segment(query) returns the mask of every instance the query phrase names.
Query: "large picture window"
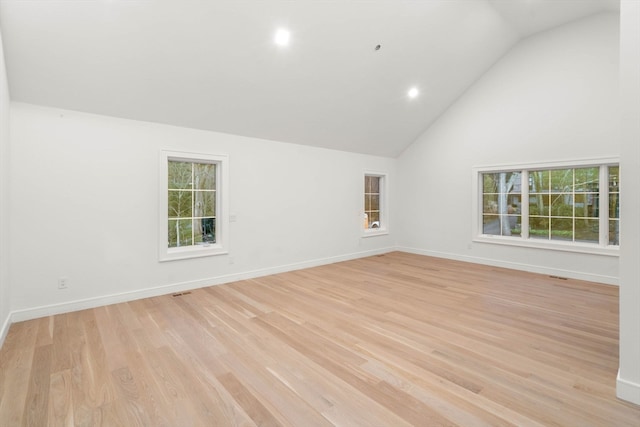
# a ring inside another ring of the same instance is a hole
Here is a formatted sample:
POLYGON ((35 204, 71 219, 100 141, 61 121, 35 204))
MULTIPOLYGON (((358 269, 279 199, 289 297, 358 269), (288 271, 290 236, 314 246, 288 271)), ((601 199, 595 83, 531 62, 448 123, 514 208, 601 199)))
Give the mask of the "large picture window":
POLYGON ((161 158, 161 207, 160 222, 162 229, 160 235, 160 260, 167 260, 212 255, 225 253, 225 211, 226 157, 187 153, 163 152, 161 158))
POLYGON ((538 246, 550 243, 550 247, 572 250, 593 251, 616 249, 619 241, 619 167, 617 163, 597 163, 581 162, 575 165, 532 165, 527 167, 498 169, 490 168, 478 168, 474 174, 478 180, 478 207, 476 240, 500 243, 538 246))

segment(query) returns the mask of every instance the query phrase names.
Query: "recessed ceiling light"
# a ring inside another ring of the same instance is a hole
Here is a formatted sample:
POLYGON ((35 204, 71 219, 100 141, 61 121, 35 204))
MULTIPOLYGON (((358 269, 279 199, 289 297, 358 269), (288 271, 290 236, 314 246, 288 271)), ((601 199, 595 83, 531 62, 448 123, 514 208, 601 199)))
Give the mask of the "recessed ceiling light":
POLYGON ((419 93, 419 92, 418 88, 414 87, 413 87, 409 89, 408 94, 409 98, 411 98, 412 99, 417 97, 419 93))
POLYGON ((275 43, 280 46, 287 46, 289 43, 290 37, 290 33, 288 30, 284 29, 280 28, 282 29, 278 29, 275 35, 274 40, 275 43))

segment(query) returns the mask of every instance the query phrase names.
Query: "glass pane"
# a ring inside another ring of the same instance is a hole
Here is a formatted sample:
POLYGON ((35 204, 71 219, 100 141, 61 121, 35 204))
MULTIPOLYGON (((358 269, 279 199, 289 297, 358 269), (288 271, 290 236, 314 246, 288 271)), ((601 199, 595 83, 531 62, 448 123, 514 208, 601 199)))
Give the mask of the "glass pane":
POLYGON ((379 193, 380 191, 380 177, 370 177, 370 192, 373 193, 379 193))
POLYGON ((521 193, 521 179, 520 181, 521 174, 518 170, 513 172, 506 172, 483 174, 483 193, 521 193))
POLYGON ((179 218, 192 217, 192 192, 190 191, 170 190, 168 193, 168 218, 179 218))
POLYGON ((540 238, 549 239, 549 217, 530 217, 529 222, 529 234, 531 238, 540 238))
POLYGON ((493 235, 520 236, 520 215, 492 215, 488 214, 483 216, 483 234, 493 235))
POLYGON ((368 227, 371 228, 379 228, 380 226, 380 215, 379 211, 373 211, 368 213, 369 222, 368 223, 368 227))
POLYGON ((365 211, 370 211, 371 209, 371 195, 367 194, 364 196, 365 200, 365 211))
POLYGON ((597 194, 587 193, 575 193, 575 217, 597 217, 597 211, 594 207, 597 205, 593 202, 597 200, 597 194))
POLYGON ((609 191, 612 192, 619 192, 620 182, 619 170, 619 166, 610 166, 609 168, 608 166, 609 182, 609 191))
POLYGON ((612 245, 619 245, 619 220, 610 220, 609 223, 609 244, 612 245))
POLYGON ((483 217, 483 234, 494 235, 501 235, 501 226, 500 219, 498 215, 488 215, 484 214, 483 217))
POLYGON ((192 220, 168 220, 168 233, 169 237, 168 242, 168 247, 173 247, 188 246, 192 245, 192 220))
POLYGON ((380 210, 379 201, 379 195, 372 195, 371 198, 371 210, 380 210))
POLYGON ((520 215, 507 215, 505 218, 509 225, 510 235, 515 236, 520 236, 521 232, 521 219, 520 215))
POLYGON ((541 170, 539 171, 531 171, 529 174, 529 192, 531 193, 548 192, 549 188, 549 170, 541 170))
POLYGON ((573 188, 573 169, 557 169, 550 171, 551 186, 551 190, 558 192, 571 192, 573 188))
POLYGON ((380 193, 380 183, 381 177, 373 176, 365 176, 365 193, 369 194, 374 193, 380 193))
POLYGON ((573 218, 551 218, 551 240, 573 240, 573 218))
POLYGON ((583 168, 575 169, 575 192, 592 192, 596 191, 599 187, 598 183, 599 181, 599 167, 591 167, 589 168, 583 168))
POLYGON ((548 216, 549 214, 550 195, 546 194, 538 194, 530 196, 529 207, 529 211, 531 216, 548 216))
POLYGON ((499 193, 499 173, 488 173, 482 175, 483 183, 483 193, 499 193))
POLYGON ((574 199, 574 213, 576 217, 583 217, 587 216, 588 209, 586 207, 587 195, 586 195, 582 193, 577 193, 579 194, 575 194, 574 199))
POLYGON ((609 195, 609 218, 619 218, 619 194, 615 193, 609 195))
POLYGON ((194 194, 195 199, 194 202, 194 217, 215 216, 215 202, 216 192, 212 191, 195 191, 194 194))
POLYGON ((496 194, 489 194, 491 195, 484 194, 483 197, 483 213, 497 214, 498 212, 498 199, 500 197, 496 194))
POLYGON ((573 194, 555 194, 551 195, 551 216, 573 217, 573 194))
POLYGON ((575 240, 578 241, 584 242, 599 243, 599 220, 595 219, 576 219, 575 226, 575 240))
POLYGON ((216 164, 194 164, 194 189, 214 190, 216 183, 216 164))
POLYGON ((204 218, 200 219, 194 219, 194 244, 212 244, 216 242, 215 233, 215 218, 204 218))
POLYGON ((192 163, 172 161, 168 161, 168 189, 187 189, 191 188, 192 184, 191 180, 192 176, 192 163))

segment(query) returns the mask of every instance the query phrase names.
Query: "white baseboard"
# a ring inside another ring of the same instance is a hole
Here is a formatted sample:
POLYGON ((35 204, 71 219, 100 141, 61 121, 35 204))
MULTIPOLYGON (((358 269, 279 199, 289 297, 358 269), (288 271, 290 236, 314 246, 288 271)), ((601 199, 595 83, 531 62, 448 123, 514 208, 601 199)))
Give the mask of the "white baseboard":
POLYGON ((637 405, 640 405, 640 384, 625 380, 620 377, 620 372, 618 371, 617 379, 616 384, 616 394, 618 398, 628 401, 637 405))
POLYGON ((405 247, 388 247, 375 250, 359 252, 289 264, 273 267, 191 281, 169 284, 128 292, 106 295, 84 299, 12 311, 0 330, 0 347, 5 338, 11 323, 58 314, 151 297, 174 293, 203 287, 216 285, 318 266, 392 252, 396 250, 416 254, 520 270, 543 274, 553 275, 616 285, 618 284, 618 277, 588 274, 581 272, 547 268, 541 266, 510 262, 478 257, 463 256, 449 253, 405 247))
POLYGON ((11 325, 11 314, 9 314, 6 318, 2 324, 2 328, 0 330, 0 349, 4 343, 5 340, 9 329, 11 325))
POLYGON ((122 293, 106 295, 56 304, 48 305, 13 311, 10 316, 11 322, 15 322, 33 319, 58 314, 93 308, 107 305, 180 292, 188 290, 227 283, 313 267, 387 253, 397 249, 393 247, 354 253, 284 265, 262 269, 213 277, 194 281, 182 282, 122 293))
POLYGON ((398 247, 397 250, 410 253, 473 263, 518 270, 547 275, 551 275, 612 285, 619 285, 619 280, 617 276, 610 276, 593 274, 570 270, 552 268, 536 265, 497 260, 488 258, 467 256, 443 252, 404 247, 398 247))

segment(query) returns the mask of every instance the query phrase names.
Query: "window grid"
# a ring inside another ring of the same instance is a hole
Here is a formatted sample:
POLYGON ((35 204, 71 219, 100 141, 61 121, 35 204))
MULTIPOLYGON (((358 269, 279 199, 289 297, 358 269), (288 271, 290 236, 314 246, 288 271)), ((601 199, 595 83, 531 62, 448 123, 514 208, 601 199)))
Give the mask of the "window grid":
POLYGON ((521 194, 520 190, 521 172, 499 172, 483 174, 482 180, 483 184, 483 233, 509 236, 521 234, 521 194))
POLYGON ((619 166, 608 166, 607 175, 609 195, 608 199, 609 203, 608 208, 609 215, 608 216, 608 223, 609 231, 608 244, 613 245, 619 245, 619 210, 620 188, 620 181, 619 166))
POLYGON ((168 248, 188 246, 216 244, 216 199, 217 195, 216 188, 216 163, 195 162, 169 159, 168 164, 168 248))
POLYGON ((617 246, 619 233, 619 165, 586 165, 577 167, 523 169, 518 171, 484 171, 479 174, 481 184, 480 225, 480 234, 487 236, 504 236, 524 239, 596 244, 602 246, 617 246))
POLYGON ((380 212, 381 192, 381 176, 365 175, 364 188, 364 202, 365 208, 364 229, 371 229, 380 228, 381 224, 380 212))
POLYGON ((600 243, 600 227, 598 218, 600 193, 599 188, 599 167, 594 167, 584 168, 540 169, 529 171, 529 192, 530 216, 529 236, 533 239, 556 240, 577 242, 600 243))

